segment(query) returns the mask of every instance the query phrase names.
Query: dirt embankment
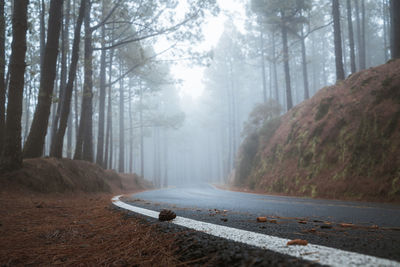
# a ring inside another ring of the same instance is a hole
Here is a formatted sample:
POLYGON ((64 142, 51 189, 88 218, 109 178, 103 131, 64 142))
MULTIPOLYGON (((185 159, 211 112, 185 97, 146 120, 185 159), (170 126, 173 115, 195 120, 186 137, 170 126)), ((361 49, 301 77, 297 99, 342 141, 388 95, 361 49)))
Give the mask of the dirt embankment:
POLYGON ((39 159, 24 160, 23 169, 10 173, 0 175, 0 266, 52 266, 56 265, 67 266, 173 266, 181 264, 175 251, 174 237, 170 234, 161 233, 155 227, 143 224, 139 219, 132 217, 128 218, 124 212, 118 211, 111 207, 111 197, 116 194, 139 191, 151 188, 151 184, 133 174, 120 175, 113 171, 107 171, 95 164, 82 161, 76 161, 65 159, 43 158, 39 159))
POLYGON ((246 138, 240 150, 235 179, 235 185, 265 192, 299 196, 320 197, 325 198, 400 202, 400 59, 380 66, 359 72, 333 86, 323 88, 312 98, 299 104, 280 118, 270 121, 255 133, 246 138))
POLYGON ((4 174, 0 174, 0 185, 3 191, 30 191, 38 193, 64 193, 77 192, 94 193, 98 192, 109 193, 118 193, 124 191, 136 191, 151 188, 151 184, 146 182, 135 174, 126 174, 120 175, 112 170, 105 170, 96 164, 84 161, 66 159, 46 158, 40 158, 36 159, 30 159, 24 160, 22 169, 4 174))

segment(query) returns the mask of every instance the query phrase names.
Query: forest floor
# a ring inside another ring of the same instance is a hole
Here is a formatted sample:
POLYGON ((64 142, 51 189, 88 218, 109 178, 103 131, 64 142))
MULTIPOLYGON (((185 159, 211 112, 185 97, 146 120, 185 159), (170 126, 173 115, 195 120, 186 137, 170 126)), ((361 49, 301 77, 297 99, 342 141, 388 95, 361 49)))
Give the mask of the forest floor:
POLYGON ((113 179, 110 183, 110 173, 91 163, 51 159, 25 160, 23 169, 13 173, 0 176, 0 266, 24 266, 28 265, 41 266, 53 265, 76 266, 110 265, 173 266, 183 264, 178 258, 173 234, 162 233, 153 226, 143 224, 139 219, 130 217, 112 207, 110 199, 116 194, 145 190, 149 185, 141 179, 132 175, 123 175, 120 179, 111 172, 113 179), (51 192, 45 187, 46 183, 50 183, 50 188, 57 189, 58 193, 51 192), (58 166, 58 171, 47 165, 58 166), (50 181, 59 179, 56 185, 50 181), (82 169, 86 169, 86 172, 78 173, 82 169), (40 171, 41 165, 47 167, 40 171), (75 174, 74 178, 66 174, 75 174), (107 182, 101 185, 102 180, 107 182))

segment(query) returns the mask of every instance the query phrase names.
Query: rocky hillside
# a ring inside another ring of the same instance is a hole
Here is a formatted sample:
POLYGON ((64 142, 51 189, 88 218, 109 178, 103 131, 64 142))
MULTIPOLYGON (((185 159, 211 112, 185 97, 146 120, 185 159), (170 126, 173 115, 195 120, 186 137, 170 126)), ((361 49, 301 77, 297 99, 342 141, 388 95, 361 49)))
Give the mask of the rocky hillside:
POLYGON ((255 132, 246 138, 240 149, 234 183, 239 186, 270 193, 277 193, 290 195, 345 199, 400 201, 400 59, 383 65, 356 73, 333 86, 323 88, 312 98, 298 105, 278 119, 270 120, 255 132))

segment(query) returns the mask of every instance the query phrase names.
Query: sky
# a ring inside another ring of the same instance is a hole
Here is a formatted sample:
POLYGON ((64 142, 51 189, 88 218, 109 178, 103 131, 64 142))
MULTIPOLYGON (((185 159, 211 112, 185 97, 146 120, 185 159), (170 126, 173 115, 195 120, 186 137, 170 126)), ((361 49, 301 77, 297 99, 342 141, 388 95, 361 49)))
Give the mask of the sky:
MULTIPOLYGON (((206 18, 206 22, 203 24, 202 29, 204 36, 204 41, 197 46, 205 51, 209 51, 217 45, 218 41, 224 30, 224 24, 227 18, 226 13, 236 13, 234 15, 243 18, 245 17, 245 10, 244 5, 245 1, 235 0, 216 0, 221 10, 218 16, 215 17, 210 15, 206 18)), ((194 99, 198 99, 202 94, 204 90, 203 77, 203 73, 206 67, 197 65, 188 66, 187 62, 179 62, 171 67, 171 72, 175 79, 182 81, 178 86, 180 96, 187 98, 188 96, 194 99)), ((168 44, 160 41, 156 47, 156 50, 162 50, 162 48, 168 47, 168 44)), ((181 12, 178 10, 179 13, 184 13, 185 5, 181 5, 181 12)), ((244 25, 236 25, 240 28, 244 25)), ((238 20, 239 22, 244 20, 238 20)))

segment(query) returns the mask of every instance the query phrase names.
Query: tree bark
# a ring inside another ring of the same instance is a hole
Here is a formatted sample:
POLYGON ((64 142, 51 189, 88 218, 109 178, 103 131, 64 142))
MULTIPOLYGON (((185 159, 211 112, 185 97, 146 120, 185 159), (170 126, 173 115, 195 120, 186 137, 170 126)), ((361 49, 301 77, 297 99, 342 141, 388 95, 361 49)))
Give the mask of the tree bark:
POLYGON ((144 141, 143 122, 143 88, 141 82, 140 84, 140 97, 139 101, 140 110, 139 108, 140 115, 139 113, 140 119, 139 117, 140 123, 140 150, 141 168, 141 177, 144 178, 144 141))
POLYGON ((390 0, 391 25, 391 54, 392 58, 400 58, 400 1, 398 0, 390 0))
POLYGON ((45 23, 45 2, 46 1, 42 0, 41 3, 40 23, 40 70, 42 74, 43 69, 45 49, 46 42, 45 23))
POLYGON ((129 87, 129 104, 128 108, 129 112, 129 129, 130 127, 129 134, 129 165, 128 167, 129 173, 133 173, 133 149, 134 145, 133 134, 133 119, 132 100, 132 91, 129 87))
POLYGON ((279 104, 280 99, 279 94, 279 88, 277 71, 276 56, 275 39, 275 34, 276 33, 272 32, 272 47, 271 45, 272 52, 271 50, 273 57, 273 70, 274 84, 276 99, 276 100, 279 104))
POLYGON ((389 58, 388 53, 388 32, 387 28, 389 23, 388 22, 388 17, 391 17, 387 15, 387 0, 383 0, 382 3, 382 12, 383 24, 383 28, 384 54, 385 62, 387 62, 389 58))
POLYGON ((361 1, 361 34, 360 61, 360 69, 362 70, 366 68, 366 42, 365 38, 366 30, 365 8, 365 0, 361 1))
POLYGON ((112 151, 111 147, 112 143, 111 141, 112 127, 112 95, 111 86, 112 74, 113 54, 113 50, 111 50, 109 56, 109 78, 108 97, 107 118, 106 139, 104 162, 105 167, 111 169, 111 159, 112 161, 111 153, 108 151, 112 151))
POLYGON ((61 109, 63 100, 65 96, 65 89, 67 81, 67 60, 69 52, 69 28, 70 14, 70 10, 71 0, 67 0, 67 5, 64 16, 64 23, 61 34, 61 40, 62 38, 61 47, 61 70, 60 74, 59 95, 57 109, 54 116, 51 127, 51 139, 50 154, 54 150, 53 146, 55 146, 56 136, 57 131, 61 114, 61 109))
POLYGON ((263 102, 266 103, 267 101, 267 94, 266 81, 265 66, 264 47, 264 39, 263 34, 261 29, 260 32, 260 52, 261 58, 260 56, 261 66, 262 76, 263 94, 263 102))
POLYGON ((301 31, 301 42, 302 64, 303 76, 304 94, 304 99, 309 99, 310 95, 309 90, 308 71, 306 51, 305 40, 303 29, 301 31))
POLYGON ((0 156, 2 151, 4 142, 5 128, 5 99, 6 95, 5 74, 5 19, 5 1, 0 1, 0 156))
MULTIPOLYGON (((293 106, 292 96, 291 87, 290 73, 289 62, 289 53, 287 35, 287 30, 286 26, 282 20, 281 31, 282 37, 283 53, 284 73, 285 73, 286 93, 287 110, 290 110, 293 106)), ((284 17, 284 14, 282 14, 282 17, 284 17)))
POLYGON ((29 1, 27 0, 15 0, 15 4, 19 7, 14 9, 13 18, 12 17, 13 40, 11 45, 10 70, 10 80, 8 96, 7 111, 6 126, 5 141, 0 164, 0 169, 3 171, 9 171, 21 168, 22 164, 21 137, 21 123, 23 96, 25 65, 25 56, 27 47, 26 43, 27 23, 27 8, 29 1))
POLYGON ((351 0, 347 0, 347 13, 348 27, 349 39, 350 57, 350 61, 351 73, 355 73, 356 71, 355 55, 354 40, 354 36, 352 20, 352 15, 351 0))
POLYGON ((49 14, 47 39, 43 63, 43 69, 41 75, 40 86, 38 100, 31 127, 27 140, 24 147, 23 154, 24 158, 32 158, 41 157, 43 153, 44 144, 46 136, 52 101, 52 96, 54 87, 54 83, 56 75, 57 61, 61 24, 63 1, 55 0, 50 1, 50 9, 49 14))
MULTIPOLYGON (((105 168, 104 161, 104 138, 105 116, 105 104, 106 70, 106 50, 102 49, 100 59, 100 75, 99 110, 98 136, 97 141, 97 146, 96 163, 105 168)), ((103 49, 105 46, 105 26, 104 23, 101 27, 101 45, 103 49)), ((102 17, 105 18, 105 5, 103 0, 102 17)))
MULTIPOLYGON (((119 92, 119 162, 118 166, 119 172, 123 173, 125 170, 125 136, 124 115, 124 79, 120 79, 119 92)), ((121 61, 120 64, 120 74, 122 74, 123 65, 121 61)))
POLYGON ((93 73, 92 64, 93 55, 92 40, 92 32, 90 26, 90 10, 91 4, 88 0, 87 5, 85 11, 85 15, 84 24, 85 28, 84 57, 84 88, 83 90, 81 115, 77 140, 75 151, 74 159, 79 159, 88 161, 93 163, 93 148, 92 137, 93 137, 92 130, 92 107, 93 91, 92 93, 93 86, 92 77, 93 73))
POLYGON ((85 3, 89 0, 81 0, 81 5, 79 11, 79 13, 74 32, 74 37, 72 50, 70 67, 68 76, 68 80, 65 89, 65 93, 63 99, 61 103, 61 110, 59 126, 55 138, 55 143, 50 154, 52 156, 60 158, 62 157, 62 152, 65 132, 67 127, 70 110, 72 94, 77 71, 77 65, 79 56, 80 33, 83 20, 87 3, 85 3))
POLYGON ((344 80, 345 74, 344 76, 342 49, 340 22, 340 17, 339 4, 338 0, 332 0, 332 12, 333 18, 334 36, 335 56, 336 70, 336 74, 337 80, 344 80))

